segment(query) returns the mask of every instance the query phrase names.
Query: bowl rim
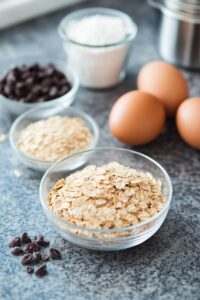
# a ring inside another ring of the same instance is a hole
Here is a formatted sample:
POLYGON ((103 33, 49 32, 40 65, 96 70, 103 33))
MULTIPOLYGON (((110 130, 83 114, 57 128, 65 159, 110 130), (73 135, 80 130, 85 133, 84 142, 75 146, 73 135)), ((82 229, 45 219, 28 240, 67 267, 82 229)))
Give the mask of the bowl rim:
MULTIPOLYGON (((0 100, 6 104, 9 103, 13 103, 19 107, 30 109, 38 107, 46 107, 55 104, 55 105, 61 103, 66 100, 66 98, 72 99, 72 100, 68 105, 68 106, 72 103, 73 99, 73 97, 76 93, 78 91, 79 85, 80 85, 78 76, 74 70, 69 66, 66 60, 66 59, 50 55, 51 56, 37 54, 33 55, 16 56, 6 60, 6 62, 3 62, 3 65, 10 64, 21 65, 23 60, 24 62, 27 58, 27 63, 23 63, 29 65, 29 60, 32 59, 48 60, 50 64, 52 59, 52 64, 57 63, 62 64, 66 64, 66 70, 64 73, 66 77, 67 75, 65 74, 70 74, 71 78, 72 76, 71 88, 68 92, 61 96, 51 100, 44 102, 30 102, 32 103, 22 102, 16 101, 15 99, 11 99, 1 94, 0 95, 0 100)), ((9 71, 9 68, 5 70, 5 67, 1 74, 4 74, 9 71)))
MULTIPOLYGON (((171 201, 173 192, 173 188, 172 183, 170 177, 164 167, 159 163, 150 157, 144 154, 137 151, 132 150, 118 147, 97 147, 97 148, 75 152, 74 153, 64 157, 55 163, 46 171, 41 180, 39 188, 39 193, 40 201, 45 212, 49 214, 54 218, 60 223, 71 228, 72 229, 79 230, 90 233, 116 233, 125 231, 129 230, 133 230, 148 224, 155 220, 155 219, 160 217, 167 209, 168 211, 171 201), (72 157, 77 156, 91 152, 98 151, 104 151, 106 150, 121 151, 131 153, 151 162, 157 167, 161 170, 165 177, 169 187, 169 194, 165 202, 160 211, 150 218, 131 226, 117 228, 111 229, 89 228, 85 228, 68 222, 57 215, 52 211, 46 203, 42 196, 43 184, 46 178, 53 169, 59 164, 63 161, 72 157)), ((58 225, 55 222, 51 220, 56 226, 58 225)))
MULTIPOLYGON (((18 117, 16 119, 13 123, 10 129, 9 134, 9 139, 12 149, 13 147, 14 152, 24 159, 28 160, 35 164, 40 164, 40 163, 49 167, 62 159, 62 158, 58 160, 55 162, 39 160, 40 159, 35 159, 25 154, 21 151, 18 148, 15 142, 14 143, 14 138, 16 130, 16 128, 24 119, 28 118, 34 113, 38 111, 41 112, 41 109, 43 109, 47 112, 48 110, 52 110, 53 114, 51 115, 53 116, 60 113, 64 110, 66 111, 73 112, 84 121, 85 119, 89 123, 90 123, 93 129, 94 133, 93 141, 91 145, 86 149, 91 150, 96 147, 97 144, 99 139, 99 128, 97 124, 93 118, 89 115, 81 110, 74 107, 68 107, 62 106, 62 105, 58 107, 54 105, 52 105, 47 108, 45 107, 39 107, 31 109, 25 112, 18 117)), ((45 119, 49 117, 46 117, 42 119, 45 119)))
POLYGON ((129 42, 135 38, 137 34, 138 29, 137 25, 129 15, 124 12, 120 11, 120 10, 103 7, 91 7, 87 8, 84 8, 74 12, 67 14, 61 21, 58 26, 58 33, 62 40, 66 42, 66 41, 75 45, 83 47, 91 48, 95 49, 96 48, 100 49, 103 48, 108 48, 114 46, 118 46, 129 42), (68 38, 67 34, 65 30, 66 24, 71 21, 77 17, 81 16, 83 17, 87 15, 88 14, 103 14, 108 15, 112 14, 130 24, 130 31, 124 38, 117 42, 109 44, 99 45, 91 45, 77 42, 69 38, 68 38))

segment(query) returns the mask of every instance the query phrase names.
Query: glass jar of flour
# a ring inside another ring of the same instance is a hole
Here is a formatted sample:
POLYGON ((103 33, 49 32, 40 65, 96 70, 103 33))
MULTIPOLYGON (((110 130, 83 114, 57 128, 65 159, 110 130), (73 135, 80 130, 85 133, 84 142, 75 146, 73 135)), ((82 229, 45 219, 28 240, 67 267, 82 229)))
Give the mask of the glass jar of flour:
POLYGON ((87 9, 83 9, 68 15, 62 20, 59 26, 59 33, 63 41, 64 46, 68 59, 68 64, 72 67, 79 77, 81 85, 85 87, 101 89, 111 87, 123 80, 126 74, 126 68, 132 42, 136 35, 137 31, 137 26, 128 15, 117 10, 102 8, 91 8, 87 9))

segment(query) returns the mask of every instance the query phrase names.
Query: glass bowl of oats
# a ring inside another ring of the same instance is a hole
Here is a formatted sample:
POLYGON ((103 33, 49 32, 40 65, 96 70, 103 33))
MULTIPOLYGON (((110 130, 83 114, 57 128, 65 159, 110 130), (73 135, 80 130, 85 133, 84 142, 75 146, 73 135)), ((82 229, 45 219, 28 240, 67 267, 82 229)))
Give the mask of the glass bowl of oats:
POLYGON ((26 112, 16 119, 11 128, 10 133, 10 143, 17 157, 27 166, 36 170, 45 171, 55 162, 68 155, 81 150, 91 149, 96 147, 99 137, 99 129, 92 117, 76 108, 68 107, 68 108, 60 106, 52 106, 48 108, 36 108, 26 112))
POLYGON ((118 148, 97 148, 72 154, 62 159, 51 167, 45 174, 42 179, 40 186, 40 197, 43 209, 50 223, 58 233, 70 242, 82 247, 97 250, 110 251, 124 249, 135 246, 143 242, 155 234, 165 220, 169 209, 172 196, 172 184, 169 176, 163 167, 158 163, 149 157, 138 152, 126 149, 118 148))

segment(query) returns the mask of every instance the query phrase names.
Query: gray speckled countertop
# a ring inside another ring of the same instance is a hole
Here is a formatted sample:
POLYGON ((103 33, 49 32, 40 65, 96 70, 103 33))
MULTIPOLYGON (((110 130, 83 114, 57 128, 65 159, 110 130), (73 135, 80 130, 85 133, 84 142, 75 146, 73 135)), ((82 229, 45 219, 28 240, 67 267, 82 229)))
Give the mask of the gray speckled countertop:
MULTIPOLYGON (((0 144, 0 237, 1 241, 0 256, 0 300, 34 300, 38 299, 59 300, 101 300, 105 299, 120 300, 132 299, 141 300, 161 299, 192 300, 200 299, 200 252, 200 155, 198 151, 187 146, 179 137, 175 129, 174 122, 169 121, 165 130, 156 141, 144 147, 136 149, 151 156, 165 166, 172 179, 174 187, 174 193, 171 208, 165 222, 159 231, 150 239, 136 248, 117 252, 99 252, 82 249, 72 245, 54 233, 48 224, 41 208, 38 193, 39 184, 42 175, 23 166, 15 157, 8 141, 0 144), (63 260, 48 264, 49 276, 41 280, 27 274, 20 264, 18 259, 10 255, 7 242, 11 236, 17 235, 23 231, 27 231, 34 235, 40 232, 52 240, 54 245, 62 250, 63 260), (15 177, 14 170, 22 172, 22 177, 15 177)), ((100 145, 123 146, 111 137, 107 125, 107 119, 110 108, 119 95, 135 87, 135 80, 136 74, 141 65, 148 61, 159 57, 156 48, 156 15, 144 1, 101 0, 92 2, 92 6, 99 5, 120 9, 132 16, 139 25, 139 32, 134 44, 127 78, 121 85, 110 90, 99 92, 80 89, 78 93, 75 105, 92 115, 96 120, 101 129, 101 136, 100 145)), ((87 7, 91 3, 85 3, 51 15, 37 19, 4 31, 0 33, 0 62, 9 57, 30 53, 44 53, 63 56, 62 46, 56 30, 57 25, 63 16, 69 12, 81 7, 87 7)), ((184 72, 190 83, 191 95, 199 95, 200 73, 184 72)), ((0 107, 0 132, 7 133, 11 125, 12 118, 0 107)))

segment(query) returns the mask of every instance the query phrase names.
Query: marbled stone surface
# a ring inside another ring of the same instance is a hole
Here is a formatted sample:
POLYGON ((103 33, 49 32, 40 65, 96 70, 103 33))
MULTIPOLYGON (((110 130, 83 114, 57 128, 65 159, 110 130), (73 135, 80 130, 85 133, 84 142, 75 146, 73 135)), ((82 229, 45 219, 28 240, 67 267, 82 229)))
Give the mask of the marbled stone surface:
MULTIPOLYGON (((65 241, 54 232, 48 224, 41 207, 38 194, 38 188, 42 174, 26 168, 16 159, 8 141, 0 144, 0 237, 1 241, 0 258, 0 300, 34 300, 39 299, 58 300, 102 300, 106 299, 119 300, 134 299, 138 300, 169 299, 184 300, 188 299, 195 300, 200 299, 200 251, 200 155, 198 151, 186 145, 178 136, 172 119, 167 125, 164 131, 157 140, 148 145, 134 149, 149 155, 160 162, 170 174, 174 188, 173 198, 170 210, 165 222, 159 231, 150 239, 136 248, 117 252, 99 252, 78 248, 65 241), (26 274, 25 269, 21 266, 18 258, 11 256, 7 244, 9 238, 19 234, 24 231, 28 231, 33 235, 41 232, 53 241, 53 245, 61 249, 63 254, 63 261, 48 262, 49 276, 40 280, 33 275, 26 274), (16 177, 14 170, 21 171, 21 177, 16 177)), ((122 93, 135 88, 135 79, 137 72, 141 65, 150 60, 158 58, 156 43, 156 33, 157 25, 155 12, 151 10, 144 1, 101 0, 85 3, 62 11, 0 32, 0 65, 5 59, 15 56, 33 53, 64 56, 60 39, 57 34, 57 25, 64 15, 78 8, 98 5, 120 9, 132 16, 139 26, 138 36, 135 40, 127 77, 121 85, 110 90, 100 92, 80 89, 78 93, 75 105, 92 115, 96 120, 101 130, 101 136, 99 145, 124 146, 109 135, 107 123, 108 114, 113 103, 122 93)), ((185 72, 185 76, 189 79, 191 95, 196 96, 200 94, 199 86, 200 78, 200 73, 185 72)), ((0 133, 8 133, 13 119, 0 107, 0 133)))

